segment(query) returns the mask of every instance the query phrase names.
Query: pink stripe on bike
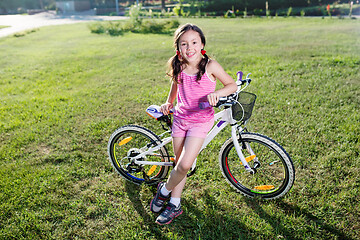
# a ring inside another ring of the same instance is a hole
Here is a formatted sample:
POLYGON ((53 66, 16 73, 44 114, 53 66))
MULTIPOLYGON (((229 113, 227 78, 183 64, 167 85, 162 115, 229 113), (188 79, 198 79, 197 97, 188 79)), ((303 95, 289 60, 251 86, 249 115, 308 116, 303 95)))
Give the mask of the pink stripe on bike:
POLYGON ((232 175, 229 169, 228 164, 228 159, 226 156, 226 164, 227 170, 233 180, 237 183, 237 181, 232 175))

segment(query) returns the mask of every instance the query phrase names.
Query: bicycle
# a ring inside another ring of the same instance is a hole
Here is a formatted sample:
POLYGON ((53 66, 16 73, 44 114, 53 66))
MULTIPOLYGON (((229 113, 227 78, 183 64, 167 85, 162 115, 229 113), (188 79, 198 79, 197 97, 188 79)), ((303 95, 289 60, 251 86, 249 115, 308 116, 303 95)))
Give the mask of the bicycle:
MULTIPOLYGON (((237 74, 237 82, 238 88, 236 92, 220 99, 216 107, 224 109, 214 115, 215 123, 207 136, 199 153, 213 140, 216 135, 224 129, 227 125, 231 125, 231 136, 223 144, 219 152, 219 163, 223 176, 232 187, 240 193, 247 197, 259 197, 263 199, 274 199, 284 196, 291 188, 295 179, 295 170, 291 158, 281 145, 265 135, 249 132, 245 126, 251 117, 256 98, 255 94, 243 91, 251 83, 250 73, 242 80, 243 74, 240 70, 237 74)), ((169 168, 174 166, 174 156, 169 155, 166 145, 172 141, 172 136, 164 137, 165 134, 171 133, 171 116, 161 114, 159 106, 153 105, 145 110, 150 116, 161 122, 162 128, 166 131, 159 135, 144 127, 136 125, 126 125, 117 129, 111 136, 108 143, 109 160, 116 171, 124 178, 136 184, 144 183, 150 185, 156 184, 167 177, 169 168)), ((196 170, 196 159, 187 176, 193 175, 196 170)), ((199 103, 200 108, 212 107, 207 103, 199 103)))

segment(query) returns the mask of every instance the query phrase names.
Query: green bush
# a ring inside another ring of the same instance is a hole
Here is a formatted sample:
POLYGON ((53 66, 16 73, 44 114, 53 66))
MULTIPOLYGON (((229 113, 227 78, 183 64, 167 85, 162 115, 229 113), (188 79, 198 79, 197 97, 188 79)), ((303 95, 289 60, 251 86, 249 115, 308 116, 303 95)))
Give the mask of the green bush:
POLYGON ((141 10, 142 6, 141 4, 137 5, 135 4, 131 6, 129 11, 130 21, 135 25, 141 25, 142 19, 141 17, 140 19, 141 10))
POLYGON ((292 12, 292 7, 289 7, 287 13, 287 17, 291 16, 292 12))
POLYGON ((176 20, 169 20, 165 21, 164 26, 165 26, 165 30, 170 31, 173 29, 175 29, 179 27, 180 23, 179 21, 175 19, 176 20))
POLYGON ((39 30, 37 27, 36 29, 32 29, 20 32, 15 33, 13 36, 16 37, 22 37, 28 34, 29 34, 39 31, 39 30))
POLYGON ((147 21, 143 21, 140 27, 140 32, 143 33, 163 33, 164 31, 164 24, 162 23, 157 23, 156 21, 152 20, 145 20, 147 21))
POLYGON ((118 36, 123 34, 124 32, 123 27, 122 29, 122 24, 119 22, 109 22, 109 24, 107 28, 107 33, 112 36, 118 36))
MULTIPOLYGON (((172 33, 174 29, 178 27, 180 24, 178 20, 157 21, 155 20, 143 20, 142 14, 141 5, 135 5, 130 6, 129 14, 130 20, 123 22, 110 22, 94 23, 89 25, 89 29, 90 29, 92 33, 102 34, 106 33, 112 36, 117 36, 121 35, 126 32, 143 33, 167 34, 172 33)), ((152 11, 148 11, 151 17, 153 15, 152 11)))
POLYGON ((104 33, 108 34, 112 36, 117 36, 121 35, 126 32, 143 33, 166 34, 171 34, 180 24, 179 20, 173 19, 172 20, 160 21, 153 20, 135 21, 131 20, 124 22, 112 22, 94 23, 89 25, 89 29, 90 29, 92 33, 100 34, 104 34, 104 33))
POLYGON ((158 21, 152 20, 146 20, 142 22, 140 26, 136 27, 138 28, 134 30, 129 30, 133 32, 143 33, 147 33, 164 34, 171 34, 180 24, 181 23, 177 20, 158 21))
POLYGON ((174 14, 177 16, 184 16, 185 14, 183 9, 182 6, 178 5, 174 7, 173 10, 174 14))
POLYGON ((105 28, 103 24, 99 23, 93 23, 89 25, 89 28, 92 34, 93 33, 100 34, 105 33, 105 28))
POLYGON ((122 28, 124 32, 129 32, 134 31, 134 30, 136 27, 136 25, 131 21, 127 21, 122 24, 122 28))

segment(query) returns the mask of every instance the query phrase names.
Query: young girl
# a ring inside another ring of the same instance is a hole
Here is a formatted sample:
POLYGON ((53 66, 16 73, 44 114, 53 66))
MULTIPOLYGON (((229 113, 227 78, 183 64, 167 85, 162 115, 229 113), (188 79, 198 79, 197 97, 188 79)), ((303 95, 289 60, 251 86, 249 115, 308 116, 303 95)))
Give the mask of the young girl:
POLYGON ((156 223, 161 224, 169 224, 172 220, 183 212, 180 203, 181 194, 183 190, 186 180, 186 176, 198 154, 207 135, 214 123, 214 112, 213 108, 209 108, 202 110, 199 107, 199 103, 208 101, 210 105, 215 106, 220 97, 226 96, 237 91, 237 86, 234 81, 215 60, 210 60, 203 50, 205 46, 205 36, 199 27, 191 24, 187 24, 178 28, 174 36, 174 45, 176 49, 176 55, 169 59, 170 71, 169 75, 172 77, 172 83, 166 103, 161 106, 161 110, 165 115, 169 114, 170 109, 172 109, 174 100, 177 99, 177 104, 175 108, 174 117, 172 128, 173 145, 176 165, 172 171, 166 183, 163 182, 158 185, 157 193, 151 202, 150 207, 151 211, 157 213, 161 211, 166 201, 170 198, 166 208, 156 219, 156 223), (225 86, 215 92, 216 83, 217 78, 225 86))

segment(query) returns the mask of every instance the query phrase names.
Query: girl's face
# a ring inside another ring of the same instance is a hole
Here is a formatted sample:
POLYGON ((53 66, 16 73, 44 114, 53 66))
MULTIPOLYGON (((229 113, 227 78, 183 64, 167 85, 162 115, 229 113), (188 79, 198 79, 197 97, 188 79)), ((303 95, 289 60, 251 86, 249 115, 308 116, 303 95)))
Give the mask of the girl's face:
POLYGON ((195 31, 191 30, 189 30, 182 34, 182 35, 179 40, 179 49, 182 56, 184 58, 190 63, 193 62, 197 63, 198 62, 202 59, 201 51, 204 47, 203 42, 202 44, 201 39, 199 33, 195 31))

